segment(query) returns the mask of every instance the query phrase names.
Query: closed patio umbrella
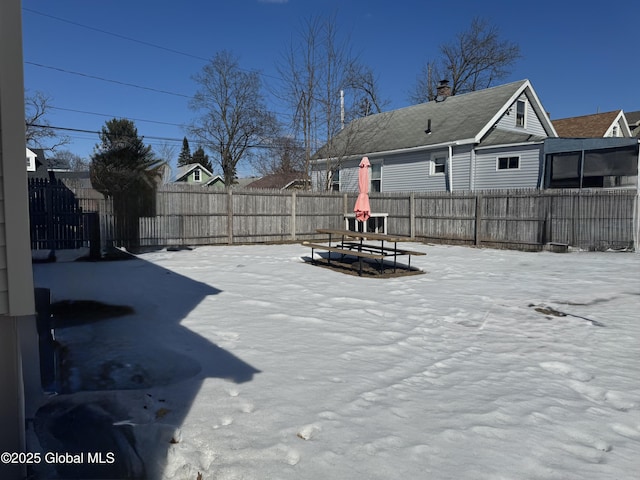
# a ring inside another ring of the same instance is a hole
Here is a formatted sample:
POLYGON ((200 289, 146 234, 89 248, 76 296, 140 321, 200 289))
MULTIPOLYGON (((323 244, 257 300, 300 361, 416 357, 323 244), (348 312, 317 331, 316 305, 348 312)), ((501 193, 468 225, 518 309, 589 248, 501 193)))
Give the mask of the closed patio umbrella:
POLYGON ((361 222, 365 222, 370 216, 369 187, 369 173, 370 163, 367 157, 363 157, 359 165, 358 181, 359 189, 359 194, 356 201, 354 209, 356 219, 361 222))

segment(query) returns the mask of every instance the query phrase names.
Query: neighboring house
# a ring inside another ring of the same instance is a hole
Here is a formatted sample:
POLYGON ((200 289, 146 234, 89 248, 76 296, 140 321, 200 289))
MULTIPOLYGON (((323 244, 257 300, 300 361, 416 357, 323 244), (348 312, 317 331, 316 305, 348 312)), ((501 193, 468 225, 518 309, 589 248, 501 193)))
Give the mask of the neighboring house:
POLYGON ((26 159, 27 171, 30 172, 35 172, 36 168, 36 162, 37 154, 28 148, 26 148, 26 159))
POLYGON ((171 167, 168 162, 162 160, 158 160, 150 165, 147 169, 149 171, 153 171, 156 173, 157 183, 158 185, 162 185, 170 183, 172 178, 172 171, 171 167))
POLYGON ((185 183, 206 185, 207 183, 213 176, 212 172, 199 163, 193 163, 178 167, 174 182, 180 182, 185 183))
POLYGON ((304 173, 296 172, 291 173, 271 174, 258 179, 246 185, 246 188, 265 189, 290 190, 305 190, 309 185, 309 180, 305 179, 304 173))
POLYGON ((631 132, 631 136, 638 138, 640 138, 640 111, 636 111, 630 112, 625 113, 625 116, 629 125, 631 132))
POLYGON ((222 176, 220 175, 215 175, 208 180, 205 185, 208 187, 218 190, 223 190, 226 188, 224 180, 222 176))
MULTIPOLYGON (((223 190, 227 188, 225 184, 224 179, 221 175, 216 175, 207 181, 205 185, 210 188, 218 190, 223 190)), ((237 178, 231 188, 243 188, 253 182, 257 180, 257 177, 248 177, 244 178, 237 178)))
POLYGON ((368 156, 371 163, 371 191, 391 192, 408 191, 476 190, 498 188, 535 188, 541 185, 544 140, 557 134, 530 82, 524 80, 461 95, 449 96, 451 88, 443 81, 438 89, 438 100, 358 119, 348 125, 313 156, 312 179, 314 188, 324 189, 327 183, 336 191, 357 191, 358 164, 363 156, 368 156))
POLYGON ((592 138, 615 137, 631 137, 632 135, 624 113, 621 109, 610 112, 553 120, 552 123, 559 137, 570 138, 592 138))
POLYGON ((73 171, 70 166, 67 160, 52 158, 47 158, 43 149, 31 149, 35 156, 35 160, 33 168, 27 170, 28 179, 48 179, 52 180, 57 179, 90 179, 89 171, 73 171))

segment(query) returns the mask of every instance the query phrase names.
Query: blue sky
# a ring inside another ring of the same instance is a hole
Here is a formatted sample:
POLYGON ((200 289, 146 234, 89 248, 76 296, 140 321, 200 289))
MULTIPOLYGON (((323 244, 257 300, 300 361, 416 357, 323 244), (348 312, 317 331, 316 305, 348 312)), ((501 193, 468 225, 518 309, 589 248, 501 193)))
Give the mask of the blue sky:
MULTIPOLYGON (((391 100, 390 109, 409 105, 408 95, 424 63, 438 56, 438 46, 453 39, 456 33, 466 30, 474 16, 481 16, 498 27, 502 38, 519 44, 522 55, 509 77, 501 83, 528 78, 552 119, 616 110, 640 111, 639 87, 640 67, 637 56, 637 8, 628 3, 606 9, 600 2, 558 1, 517 2, 499 1, 354 0, 186 0, 182 2, 159 2, 155 0, 113 0, 105 1, 69 0, 23 0, 25 87, 31 92, 38 90, 50 95, 54 108, 48 117, 50 125, 97 132, 112 117, 133 118, 140 134, 156 148, 160 143, 180 144, 151 137, 181 140, 185 132, 180 126, 195 116, 188 108, 188 99, 197 88, 192 78, 217 51, 229 50, 239 57, 242 68, 259 70, 271 88, 278 86, 276 66, 289 42, 297 38, 303 21, 313 15, 337 14, 339 32, 349 37, 353 52, 376 73, 382 96, 391 100), (104 82, 97 77, 122 83, 104 82), (128 86, 123 83, 141 86, 147 89, 128 86)), ((87 158, 98 140, 97 135, 72 132, 69 150, 87 158)), ((273 103, 274 110, 286 113, 280 107, 273 103)))

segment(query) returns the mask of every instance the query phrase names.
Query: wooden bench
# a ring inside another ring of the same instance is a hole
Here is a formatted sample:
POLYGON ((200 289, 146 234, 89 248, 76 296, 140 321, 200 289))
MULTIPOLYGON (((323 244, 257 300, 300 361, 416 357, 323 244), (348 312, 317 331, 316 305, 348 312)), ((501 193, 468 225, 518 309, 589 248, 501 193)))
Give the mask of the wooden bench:
MULTIPOLYGON (((426 255, 426 253, 397 247, 397 243, 413 241, 411 237, 337 229, 320 228, 315 231, 320 234, 328 235, 328 245, 314 244, 303 241, 303 245, 313 246, 312 253, 316 249, 323 249, 329 252, 338 252, 342 255, 351 255, 358 258, 362 267, 362 258, 369 258, 378 261, 380 265, 380 273, 384 273, 384 258, 393 257, 393 267, 394 273, 398 266, 397 260, 398 256, 407 256, 407 265, 400 265, 400 267, 411 271, 411 255, 426 255), (368 243, 372 241, 381 243, 377 244, 368 243)), ((329 253, 329 263, 331 257, 329 253)))
POLYGON ((334 246, 312 243, 304 241, 301 245, 309 247, 312 249, 311 255, 312 263, 316 263, 314 256, 315 249, 316 250, 328 251, 327 265, 331 265, 331 252, 339 253, 342 260, 346 256, 350 256, 358 258, 359 267, 358 272, 360 276, 362 276, 363 258, 371 259, 379 262, 381 271, 383 272, 385 255, 382 253, 375 253, 360 251, 342 247, 343 246, 334 246))
POLYGON ((389 252, 390 255, 394 254, 403 255, 413 255, 417 256, 426 255, 426 253, 422 252, 404 249, 385 247, 378 245, 374 245, 357 242, 350 242, 346 241, 341 243, 344 246, 351 249, 356 248, 369 251, 376 252, 389 252))
POLYGON ((336 252, 341 254, 342 256, 349 255, 362 258, 377 259, 383 259, 387 256, 382 253, 374 253, 362 251, 355 250, 338 246, 331 246, 306 242, 301 243, 305 246, 312 248, 312 256, 315 249, 331 252, 336 252))

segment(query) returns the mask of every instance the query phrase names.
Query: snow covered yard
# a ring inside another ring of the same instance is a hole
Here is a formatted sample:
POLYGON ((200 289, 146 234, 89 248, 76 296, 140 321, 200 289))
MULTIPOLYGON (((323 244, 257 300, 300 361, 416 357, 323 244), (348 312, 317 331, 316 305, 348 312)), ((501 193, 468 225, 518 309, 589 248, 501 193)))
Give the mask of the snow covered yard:
POLYGON ((195 480, 200 472, 203 479, 488 479, 637 480, 640 460, 640 255, 628 253, 535 253, 413 244, 406 246, 429 253, 412 261, 427 274, 389 279, 362 278, 315 267, 301 260, 310 253, 301 245, 204 247, 188 251, 146 253, 131 261, 90 263, 83 262, 34 265, 36 286, 51 288, 53 300, 89 299, 134 307, 136 314, 59 329, 58 338, 69 349, 70 394, 57 396, 53 401, 101 402, 119 425, 127 425, 135 433, 135 448, 150 478, 195 480))

